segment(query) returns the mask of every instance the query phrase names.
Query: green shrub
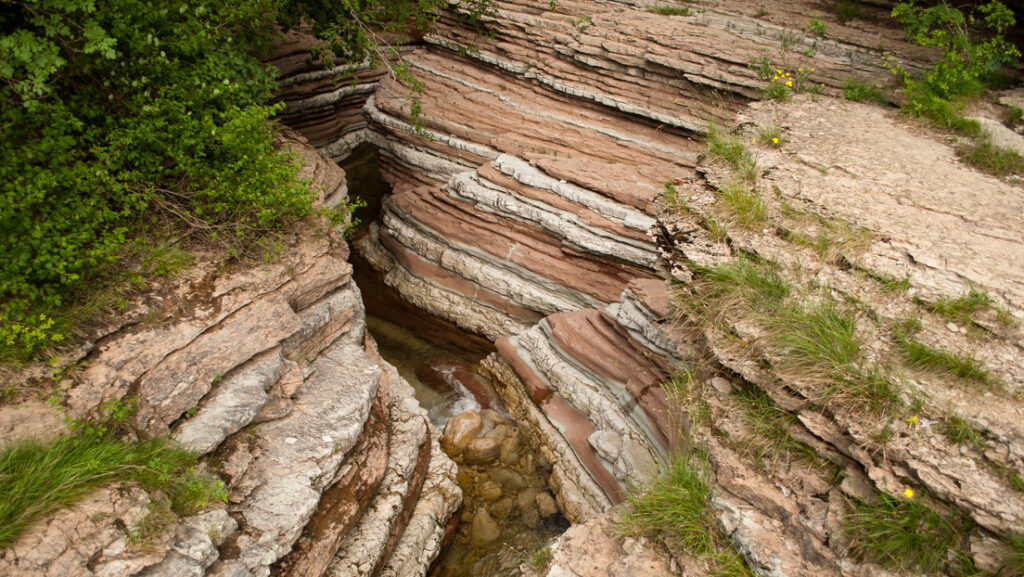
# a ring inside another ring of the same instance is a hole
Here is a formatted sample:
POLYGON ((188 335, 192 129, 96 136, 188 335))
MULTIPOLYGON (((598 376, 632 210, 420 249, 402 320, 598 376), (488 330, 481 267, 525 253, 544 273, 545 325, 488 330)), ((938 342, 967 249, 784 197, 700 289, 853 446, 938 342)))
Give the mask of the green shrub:
POLYGON ((822 37, 826 36, 827 25, 818 17, 816 16, 804 22, 802 29, 806 32, 822 37))
POLYGON ((948 128, 972 136, 980 136, 980 127, 977 122, 960 117, 964 99, 977 97, 984 91, 986 84, 998 77, 1002 65, 1008 64, 1020 57, 1019 49, 1004 39, 1004 32, 1016 24, 1013 12, 998 0, 992 0, 977 7, 979 14, 966 14, 944 1, 926 8, 918 5, 916 0, 897 3, 891 14, 905 27, 908 38, 921 45, 941 49, 942 57, 923 79, 911 78, 896 65, 893 70, 904 80, 907 105, 903 108, 910 115, 927 117, 940 127, 948 128), (987 32, 983 34, 976 28, 981 22, 987 32))
MULTIPOLYGON (((56 0, 48 2, 9 2, 0 6, 0 122, 4 129, 0 153, 0 358, 23 357, 63 340, 72 330, 61 311, 125 255, 127 242, 154 217, 242 249, 291 222, 311 215, 312 192, 296 178, 298 166, 288 154, 275 148, 272 118, 282 105, 271 104, 276 72, 260 61, 281 24, 285 29, 306 22, 330 41, 315 53, 328 65, 331 54, 356 59, 375 53, 367 25, 379 25, 400 40, 402 31, 425 29, 442 0, 371 0, 357 4, 355 16, 343 3, 310 3, 293 0, 196 0, 126 0, 98 3, 91 0, 56 0)), ((473 15, 487 10, 488 0, 470 3, 473 15)))

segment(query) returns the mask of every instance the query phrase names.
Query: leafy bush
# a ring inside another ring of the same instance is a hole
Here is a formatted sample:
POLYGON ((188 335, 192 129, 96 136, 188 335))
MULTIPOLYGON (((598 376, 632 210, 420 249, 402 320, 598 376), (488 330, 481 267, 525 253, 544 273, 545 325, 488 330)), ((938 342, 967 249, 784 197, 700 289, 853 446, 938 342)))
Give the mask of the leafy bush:
MULTIPOLYGON (((0 247, 0 357, 23 356, 65 339, 70 329, 59 310, 125 254, 126 243, 153 217, 171 220, 239 248, 311 213, 312 193, 298 180, 295 160, 275 147, 271 119, 281 106, 270 102, 275 85, 275 71, 259 61, 276 34, 275 19, 286 28, 305 21, 331 43, 317 55, 329 62, 328 54, 357 59, 382 52, 369 35, 369 25, 381 25, 391 33, 425 28, 440 0, 368 0, 350 10, 347 4, 288 0, 126 0, 98 3, 91 0, 19 0, 0 5, 0 247)), ((484 0, 469 5, 478 17, 489 4, 484 0)))
POLYGON ((919 6, 915 0, 898 3, 891 15, 905 27, 908 38, 923 46, 941 48, 942 58, 923 80, 905 78, 910 113, 931 117, 943 109, 936 102, 951 102, 963 97, 974 97, 981 94, 987 81, 997 73, 1001 66, 1012 62, 1021 55, 1018 49, 1003 37, 1004 32, 1015 25, 1014 13, 999 0, 992 0, 977 7, 982 17, 975 19, 973 14, 967 15, 944 1, 926 8, 919 6), (987 32, 984 37, 971 27, 975 21, 983 22, 987 32))

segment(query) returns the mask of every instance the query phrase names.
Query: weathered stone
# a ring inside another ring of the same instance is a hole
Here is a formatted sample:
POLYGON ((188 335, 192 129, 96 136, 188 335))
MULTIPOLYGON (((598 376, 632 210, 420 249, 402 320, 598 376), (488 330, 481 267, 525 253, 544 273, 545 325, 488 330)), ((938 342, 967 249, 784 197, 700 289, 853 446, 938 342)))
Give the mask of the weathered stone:
POLYGON ((449 419, 445 427, 444 434, 441 441, 443 450, 450 455, 459 456, 469 443, 476 438, 482 427, 482 421, 478 412, 473 410, 469 410, 449 419))
POLYGON ((503 495, 502 487, 493 481, 489 480, 483 483, 478 489, 479 496, 486 502, 490 502, 495 501, 503 495))
POLYGON ((494 542, 500 537, 501 531, 498 525, 491 517, 486 508, 479 508, 474 512, 470 537, 470 543, 476 547, 482 547, 490 544, 494 542))
POLYGON ((549 493, 545 492, 540 492, 535 499, 537 508, 541 517, 549 517, 558 513, 558 509, 554 499, 553 499, 549 493))
POLYGON ((485 464, 495 462, 500 456, 500 444, 490 437, 486 436, 473 439, 467 443, 463 452, 464 456, 465 462, 469 464, 485 464))

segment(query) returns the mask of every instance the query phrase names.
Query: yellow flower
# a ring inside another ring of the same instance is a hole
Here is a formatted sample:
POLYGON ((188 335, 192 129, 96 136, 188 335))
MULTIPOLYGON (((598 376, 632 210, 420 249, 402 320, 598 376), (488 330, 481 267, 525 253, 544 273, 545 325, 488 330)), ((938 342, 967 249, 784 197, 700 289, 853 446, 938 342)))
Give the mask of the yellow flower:
POLYGON ((904 491, 904 495, 908 498, 913 498, 915 494, 913 490, 909 488, 908 488, 904 491))
POLYGON ((917 416, 911 416, 905 419, 905 420, 908 424, 908 428, 912 429, 919 424, 919 420, 917 416))
POLYGON ((792 82, 791 80, 787 80, 785 84, 786 86, 790 87, 792 86, 792 82))
POLYGON ((778 144, 779 143, 779 139, 777 137, 773 137, 772 140, 772 141, 774 144, 778 144))

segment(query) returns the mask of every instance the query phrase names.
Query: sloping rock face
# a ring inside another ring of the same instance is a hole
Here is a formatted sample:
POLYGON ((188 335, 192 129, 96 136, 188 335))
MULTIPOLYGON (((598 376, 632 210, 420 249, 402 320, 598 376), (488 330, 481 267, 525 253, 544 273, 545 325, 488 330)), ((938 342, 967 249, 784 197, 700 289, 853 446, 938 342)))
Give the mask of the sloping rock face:
MULTIPOLYGON (((199 255, 200 263, 178 280, 148 294, 130 310, 124 324, 110 327, 81 349, 85 368, 67 391, 65 414, 78 418, 96 414, 104 403, 120 399, 137 398, 136 427, 145 434, 168 435, 204 456, 206 470, 224 480, 229 496, 228 505, 169 525, 138 542, 146 523, 159 528, 161 523, 147 519, 151 497, 137 487, 105 487, 71 509, 46 517, 0 555, 0 575, 57 575, 201 575, 220 576, 423 575, 435 556, 449 520, 462 497, 455 483, 455 465, 439 450, 437 434, 414 398, 412 388, 379 355, 365 328, 363 306, 344 244, 309 226, 296 231, 281 258, 256 268, 223 269, 212 255, 199 255)), ((301 141, 290 145, 305 161, 305 174, 327 203, 345 201, 344 171, 301 141)), ((34 411, 3 409, 3 413, 35 419, 34 411)))

